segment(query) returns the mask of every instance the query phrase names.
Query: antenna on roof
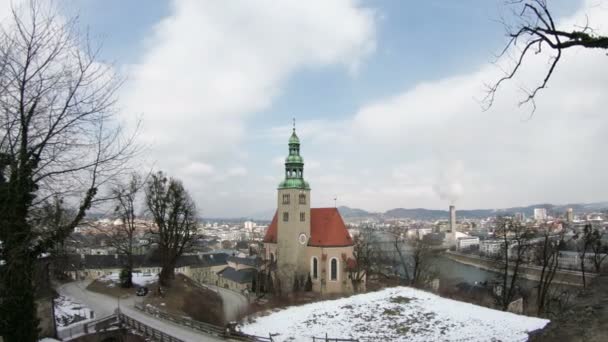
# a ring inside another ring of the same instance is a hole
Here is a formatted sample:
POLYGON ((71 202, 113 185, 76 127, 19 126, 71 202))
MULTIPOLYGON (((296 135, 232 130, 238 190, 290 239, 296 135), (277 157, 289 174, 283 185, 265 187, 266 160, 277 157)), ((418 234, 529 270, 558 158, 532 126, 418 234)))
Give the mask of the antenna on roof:
POLYGON ((337 208, 337 196, 335 196, 334 199, 334 207, 337 208))

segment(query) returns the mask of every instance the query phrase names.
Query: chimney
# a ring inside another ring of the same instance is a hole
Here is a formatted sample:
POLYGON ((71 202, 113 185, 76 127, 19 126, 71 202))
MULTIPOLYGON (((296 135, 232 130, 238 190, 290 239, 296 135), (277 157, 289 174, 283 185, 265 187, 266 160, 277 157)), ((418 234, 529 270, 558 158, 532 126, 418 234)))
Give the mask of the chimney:
POLYGON ((449 216, 450 214, 449 221, 449 227, 451 232, 454 233, 456 230, 456 212, 455 207, 454 205, 450 205, 449 208, 449 216))

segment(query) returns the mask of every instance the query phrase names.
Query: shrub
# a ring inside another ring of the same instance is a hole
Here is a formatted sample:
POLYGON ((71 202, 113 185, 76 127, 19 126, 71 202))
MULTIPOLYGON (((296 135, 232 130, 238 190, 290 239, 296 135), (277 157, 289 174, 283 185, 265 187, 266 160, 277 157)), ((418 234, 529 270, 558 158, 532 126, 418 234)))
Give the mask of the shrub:
POLYGON ((132 279, 132 272, 129 268, 126 268, 122 269, 119 276, 120 286, 124 288, 130 288, 133 286, 132 279))

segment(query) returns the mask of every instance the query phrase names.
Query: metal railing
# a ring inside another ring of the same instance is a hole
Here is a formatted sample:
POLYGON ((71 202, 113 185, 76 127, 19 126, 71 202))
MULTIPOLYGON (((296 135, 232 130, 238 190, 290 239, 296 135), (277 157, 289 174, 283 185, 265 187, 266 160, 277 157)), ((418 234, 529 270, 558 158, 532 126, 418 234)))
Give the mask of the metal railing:
POLYGON ((130 328, 142 334, 146 337, 157 341, 166 342, 186 342, 182 340, 165 333, 159 330, 130 317, 119 311, 117 314, 119 321, 130 328))

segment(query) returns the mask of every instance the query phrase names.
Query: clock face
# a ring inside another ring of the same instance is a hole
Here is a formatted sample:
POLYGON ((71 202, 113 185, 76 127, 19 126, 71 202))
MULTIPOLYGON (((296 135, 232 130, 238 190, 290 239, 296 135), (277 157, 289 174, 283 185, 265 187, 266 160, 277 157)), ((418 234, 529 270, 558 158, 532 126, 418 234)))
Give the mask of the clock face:
POLYGON ((305 233, 301 233, 298 238, 298 240, 301 245, 305 245, 307 242, 307 237, 305 233))

